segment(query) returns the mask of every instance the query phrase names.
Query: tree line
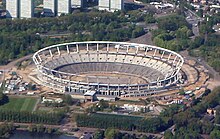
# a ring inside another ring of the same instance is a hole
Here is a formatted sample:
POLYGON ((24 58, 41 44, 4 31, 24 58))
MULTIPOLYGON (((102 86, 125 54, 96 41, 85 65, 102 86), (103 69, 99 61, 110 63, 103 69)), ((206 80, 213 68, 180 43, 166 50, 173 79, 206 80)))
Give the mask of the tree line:
POLYGON ((59 124, 62 119, 64 118, 65 114, 65 112, 63 111, 49 113, 43 112, 34 112, 20 111, 14 111, 2 109, 0 112, 0 121, 16 122, 21 123, 27 123, 50 124, 59 124))
POLYGON ((132 116, 113 115, 101 114, 89 114, 91 115, 83 114, 79 114, 76 116, 76 120, 77 126, 82 127, 91 127, 105 129, 110 128, 114 128, 122 130, 132 131, 147 132, 152 132, 154 133, 163 131, 168 125, 168 123, 167 123, 160 118, 155 118, 145 119, 140 117, 132 116))
POLYGON ((15 20, 6 19, 0 20, 0 59, 0 64, 5 64, 12 60, 34 52, 42 48, 53 44, 66 42, 77 41, 99 40, 122 41, 126 41, 132 38, 137 37, 145 33, 142 27, 136 25, 137 22, 146 21, 152 22, 153 18, 152 14, 145 14, 137 16, 138 13, 129 13, 130 17, 125 17, 126 13, 122 12, 116 12, 112 13, 104 12, 90 11, 92 12, 81 12, 55 18, 43 18, 21 19, 13 19, 15 20), (59 34, 52 37, 48 35, 52 35, 55 34, 59 34), (61 33, 66 35, 65 36, 59 35, 61 33))
POLYGON ((97 130, 94 134, 93 138, 96 139, 105 139, 103 138, 110 139, 150 139, 155 138, 154 136, 150 135, 148 136, 144 135, 140 135, 125 133, 120 132, 118 129, 110 128, 109 128, 105 130, 97 130))

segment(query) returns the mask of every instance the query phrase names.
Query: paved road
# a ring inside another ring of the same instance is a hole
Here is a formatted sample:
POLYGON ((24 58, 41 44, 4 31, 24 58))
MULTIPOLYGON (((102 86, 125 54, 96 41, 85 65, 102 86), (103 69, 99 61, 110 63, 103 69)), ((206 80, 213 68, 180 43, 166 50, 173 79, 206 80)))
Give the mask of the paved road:
POLYGON ((192 14, 192 11, 188 10, 186 12, 185 10, 186 17, 187 15, 186 20, 187 22, 192 25, 192 30, 194 35, 193 38, 200 35, 199 33, 199 29, 198 24, 202 19, 195 14, 196 13, 192 14))

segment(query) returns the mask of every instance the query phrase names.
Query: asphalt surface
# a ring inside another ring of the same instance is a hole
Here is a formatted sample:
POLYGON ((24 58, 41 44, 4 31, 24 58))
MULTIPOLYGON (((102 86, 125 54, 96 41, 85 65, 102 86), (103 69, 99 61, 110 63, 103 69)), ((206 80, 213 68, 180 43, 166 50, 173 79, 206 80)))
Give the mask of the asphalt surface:
POLYGON ((193 38, 200 35, 199 32, 199 26, 198 28, 199 21, 200 23, 203 19, 197 16, 196 14, 189 10, 187 10, 186 12, 185 10, 186 17, 186 21, 190 24, 192 25, 192 30, 194 35, 193 38))

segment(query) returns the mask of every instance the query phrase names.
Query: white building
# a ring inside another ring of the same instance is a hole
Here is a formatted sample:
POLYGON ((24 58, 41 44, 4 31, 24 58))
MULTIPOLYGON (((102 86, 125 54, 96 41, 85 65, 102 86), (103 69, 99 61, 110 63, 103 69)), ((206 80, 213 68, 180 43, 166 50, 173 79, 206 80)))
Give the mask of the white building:
POLYGON ((142 112, 140 111, 145 112, 146 112, 150 109, 149 108, 148 106, 140 105, 135 105, 127 104, 123 104, 125 105, 121 108, 125 108, 123 109, 135 112, 142 112))
POLYGON ((32 0, 20 0, 20 18, 32 18, 34 15, 34 1, 32 0))
POLYGON ((47 14, 51 14, 51 16, 55 16, 57 11, 56 10, 57 5, 56 0, 44 0, 43 3, 44 8, 44 12, 47 14))
POLYGON ((110 0, 99 0, 99 5, 98 3, 99 10, 105 10, 109 11, 110 9, 110 0))
POLYGON ((57 7, 58 15, 59 16, 62 14, 69 14, 70 12, 71 5, 71 1, 69 0, 58 0, 57 3, 58 7, 57 5, 58 9, 57 7))
POLYGON ((9 18, 18 18, 19 16, 19 0, 7 0, 6 3, 6 8, 7 12, 6 16, 9 18))
POLYGON ((125 9, 124 8, 124 0, 99 0, 99 6, 98 4, 99 10, 105 10, 113 12, 116 11, 125 9))
POLYGON ((74 8, 79 8, 83 7, 83 0, 71 0, 71 7, 74 8))
POLYGON ((115 12, 113 11, 123 10, 124 8, 124 0, 110 0, 110 11, 115 12))

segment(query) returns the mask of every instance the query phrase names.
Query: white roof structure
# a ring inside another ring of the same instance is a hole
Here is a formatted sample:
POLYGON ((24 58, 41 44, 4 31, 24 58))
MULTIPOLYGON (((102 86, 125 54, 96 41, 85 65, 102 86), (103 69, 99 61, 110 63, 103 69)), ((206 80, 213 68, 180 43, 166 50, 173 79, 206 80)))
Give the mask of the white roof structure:
POLYGON ((96 93, 96 91, 90 91, 92 90, 88 91, 83 95, 86 96, 94 96, 96 93))

